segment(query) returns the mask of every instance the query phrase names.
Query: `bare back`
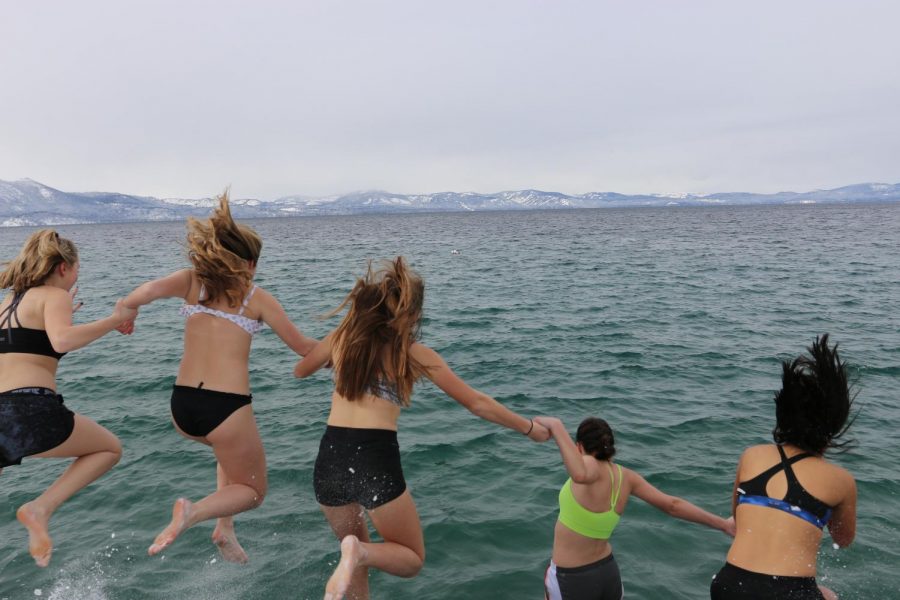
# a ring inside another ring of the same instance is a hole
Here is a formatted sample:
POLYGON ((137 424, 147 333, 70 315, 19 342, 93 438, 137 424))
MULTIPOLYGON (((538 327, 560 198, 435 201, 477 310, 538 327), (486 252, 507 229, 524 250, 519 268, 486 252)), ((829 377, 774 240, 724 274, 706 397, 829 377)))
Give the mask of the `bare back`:
MULTIPOLYGON (((249 394, 249 359, 252 337, 248 332, 229 320, 209 314, 199 313, 188 316, 185 320, 184 339, 184 351, 175 384, 197 388, 201 384, 206 389, 241 394, 249 394)), ((202 286, 196 275, 192 272, 190 289, 184 299, 187 305, 198 305, 202 286)), ((226 298, 221 297, 205 306, 230 314, 238 314, 238 308, 228 306, 226 298)), ((261 315, 252 296, 242 314, 248 318, 257 320, 261 315)))
MULTIPOLYGON (((2 353, 0 357, 0 392, 23 387, 43 387, 56 390, 56 374, 59 361, 51 357, 34 354, 14 353, 2 353)), ((47 295, 51 293, 66 293, 48 286, 38 286, 27 291, 19 304, 17 311, 18 323, 14 316, 10 325, 13 329, 20 326, 25 328, 45 330, 44 313, 47 295)), ((13 294, 8 294, 0 304, 0 312, 7 308, 13 300, 13 294)))
MULTIPOLYGON (((749 504, 735 504, 736 534, 727 558, 729 563, 751 571, 775 575, 808 577, 815 576, 817 555, 823 532, 813 524, 786 512, 768 507, 749 504)), ((853 489, 853 519, 855 528, 855 487, 849 472, 819 457, 808 457, 793 463, 792 469, 803 488, 815 498, 835 509, 831 520, 844 518, 851 485, 853 489)), ((741 458, 736 479, 736 489, 740 482, 749 481, 782 461, 775 445, 750 447, 741 458)), ((771 477, 766 487, 766 495, 776 499, 784 498, 788 485, 786 473, 782 470, 771 477)), ((798 449, 789 446, 786 450, 788 459, 800 453, 798 449)))
MULTIPOLYGON (((383 429, 396 431, 401 409, 399 405, 377 395, 368 393, 356 400, 351 401, 345 398, 335 390, 332 395, 332 404, 328 421, 328 425, 355 428, 362 428, 383 429)), ((388 351, 384 349, 382 360, 387 360, 388 351)), ((333 351, 332 347, 332 361, 334 361, 333 351)))

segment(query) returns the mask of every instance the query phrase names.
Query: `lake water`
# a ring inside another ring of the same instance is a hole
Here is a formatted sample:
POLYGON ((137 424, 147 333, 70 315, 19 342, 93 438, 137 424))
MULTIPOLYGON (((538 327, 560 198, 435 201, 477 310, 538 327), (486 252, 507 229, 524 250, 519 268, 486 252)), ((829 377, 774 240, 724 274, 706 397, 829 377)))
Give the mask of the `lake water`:
MULTIPOLYGON (((834 459, 855 473, 859 487, 859 534, 851 548, 835 551, 826 535, 819 558, 819 579, 848 599, 899 599, 900 440, 897 400, 900 371, 900 205, 634 209, 302 218, 252 221, 265 243, 256 281, 279 298, 302 331, 320 338, 337 322, 318 317, 337 305, 370 259, 405 254, 427 282, 423 341, 438 350, 464 379, 520 412, 560 416, 571 431, 588 414, 606 417, 617 434, 618 460, 662 489, 726 516, 738 456, 747 445, 768 442, 774 422, 773 392, 780 386, 780 360, 798 354, 823 331, 839 342, 859 387, 859 416, 851 431, 858 447, 834 459)), ((222 563, 209 539, 212 523, 199 525, 182 536, 161 558, 147 558, 146 548, 166 523, 175 497, 201 498, 214 488, 214 465, 209 449, 179 438, 169 422, 168 398, 180 358, 182 323, 175 300, 145 308, 132 338, 113 334, 63 359, 58 384, 69 406, 109 427, 124 442, 125 457, 114 470, 59 509, 51 526, 56 545, 51 567, 40 571, 27 553, 27 535, 14 519, 15 507, 37 495, 63 470, 65 462, 30 460, 0 475, 0 598, 150 599, 157 598, 228 599, 319 598, 339 555, 337 542, 316 506, 311 472, 329 406, 330 382, 326 372, 301 382, 290 375, 295 359, 269 329, 255 338, 250 368, 255 408, 269 461, 270 489, 264 506, 237 518, 238 533, 253 562, 243 567, 222 563)), ((372 573, 373 599, 540 598, 556 513, 556 495, 566 476, 554 443, 539 445, 474 417, 429 384, 422 384, 400 422, 403 467, 423 521, 428 557, 421 575, 410 581, 372 573)), ((612 539, 628 598, 707 598, 710 579, 723 563, 730 541, 721 533, 676 520, 635 499, 612 539)), ((143 281, 186 265, 183 222, 61 227, 60 233, 77 241, 82 258, 79 321, 106 316, 115 299, 143 281)), ((12 258, 31 229, 1 229, 0 258, 12 258)))

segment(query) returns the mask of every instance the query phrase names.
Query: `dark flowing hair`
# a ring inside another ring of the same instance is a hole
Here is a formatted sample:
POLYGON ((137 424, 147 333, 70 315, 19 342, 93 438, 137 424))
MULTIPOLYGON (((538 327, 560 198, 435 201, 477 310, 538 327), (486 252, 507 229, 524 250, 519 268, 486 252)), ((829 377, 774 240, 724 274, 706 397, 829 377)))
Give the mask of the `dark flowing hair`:
POLYGON ((788 443, 819 456, 829 449, 841 449, 850 444, 850 440, 838 441, 846 432, 854 420, 849 418, 855 395, 851 391, 846 370, 846 363, 841 360, 837 350, 838 344, 828 347, 828 334, 823 334, 808 349, 809 355, 782 362, 782 389, 775 394, 776 414, 776 426, 773 431, 774 441, 779 444, 788 443))
POLYGON ((360 399, 373 387, 381 382, 393 384, 403 406, 409 405, 414 383, 427 373, 427 369, 410 355, 410 348, 419 337, 424 295, 424 285, 422 279, 408 267, 401 255, 393 261, 385 261, 380 269, 374 272, 370 260, 365 276, 358 279, 352 290, 344 300, 330 315, 338 314, 345 306, 350 306, 347 313, 335 331, 333 342, 333 351, 336 392, 350 401, 360 399))
POLYGON ((250 287, 252 280, 252 265, 258 262, 262 247, 261 238, 253 229, 235 222, 232 217, 229 206, 228 190, 218 197, 219 205, 205 222, 189 217, 187 221, 187 244, 190 260, 199 279, 206 291, 206 297, 202 302, 207 304, 224 295, 229 306, 235 307, 240 304, 250 287))
POLYGON ((608 460, 614 456, 616 452, 614 436, 610 426, 604 419, 593 417, 588 417, 580 423, 576 433, 576 442, 580 443, 586 452, 599 460, 608 460))
POLYGON ((58 265, 64 263, 71 266, 78 262, 78 253, 74 243, 70 240, 60 237, 56 231, 51 229, 43 229, 35 232, 28 238, 17 256, 6 264, 5 268, 0 275, 0 289, 10 288, 16 293, 20 293, 32 287, 42 285, 58 265))

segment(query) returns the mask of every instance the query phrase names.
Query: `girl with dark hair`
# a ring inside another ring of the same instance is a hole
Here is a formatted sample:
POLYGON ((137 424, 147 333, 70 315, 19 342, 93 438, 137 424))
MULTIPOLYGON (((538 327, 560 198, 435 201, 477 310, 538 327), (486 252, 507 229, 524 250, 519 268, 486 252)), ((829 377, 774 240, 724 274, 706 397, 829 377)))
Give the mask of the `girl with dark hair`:
POLYGON ((536 441, 545 441, 549 434, 543 426, 504 407, 491 397, 470 387, 452 371, 437 352, 418 342, 424 294, 423 280, 399 257, 376 272, 370 267, 333 315, 350 306, 340 325, 295 366, 295 376, 307 377, 329 363, 333 364, 335 385, 327 428, 321 442, 314 470, 315 495, 341 546, 341 560, 326 586, 325 599, 333 600, 347 597, 357 600, 368 598, 368 567, 376 568, 400 577, 413 577, 421 570, 425 557, 424 539, 416 508, 403 476, 397 439, 397 423, 402 408, 409 406, 414 382, 425 376, 475 415, 521 433, 536 441), (366 511, 384 542, 371 544, 362 508, 366 511))
POLYGON ((853 476, 846 470, 827 461, 823 456, 829 448, 841 448, 846 442, 839 441, 849 426, 848 420, 853 402, 844 362, 839 357, 836 344, 829 348, 827 334, 816 339, 808 354, 782 364, 782 389, 775 394, 776 426, 773 432, 774 443, 745 449, 739 461, 733 494, 733 511, 736 521, 736 534, 725 564, 711 583, 711 599, 716 600, 737 600, 763 598, 775 600, 833 600, 838 597, 829 589, 817 586, 815 582, 817 554, 825 525, 837 546, 847 546, 854 540, 856 525, 856 485, 853 476))
POLYGON ((59 360, 67 353, 82 347, 110 332, 134 316, 136 311, 125 308, 120 299, 109 317, 81 325, 72 325, 73 305, 79 269, 78 253, 75 244, 46 228, 31 235, 16 258, 8 263, 0 276, 0 288, 12 290, 0 304, 0 390, 7 390, 0 393, 0 468, 19 464, 24 457, 57 458, 76 458, 61 476, 39 497, 18 507, 17 518, 29 532, 29 550, 38 566, 47 567, 52 553, 52 543, 48 530, 50 518, 62 503, 113 467, 121 458, 121 446, 117 437, 99 424, 68 409, 57 392, 56 377, 59 360))
POLYGON ((559 495, 559 516, 555 527, 552 557, 545 575, 545 599, 550 600, 620 600, 625 593, 609 540, 625 509, 630 496, 634 495, 671 516, 710 527, 734 536, 734 521, 716 516, 680 498, 665 494, 649 483, 636 472, 614 463, 612 459, 616 452, 613 432, 605 420, 593 417, 587 418, 579 425, 574 443, 559 418, 536 417, 535 421, 545 426, 555 440, 570 477, 563 486, 559 495))
POLYGON ((256 232, 232 220, 226 191, 219 199, 219 206, 206 222, 188 218, 187 246, 192 267, 138 286, 125 300, 125 306, 137 308, 160 298, 184 298, 181 314, 185 317, 184 350, 171 398, 171 412, 175 429, 184 437, 212 447, 217 463, 217 490, 196 503, 180 497, 174 504, 171 522, 156 538, 148 551, 153 556, 166 548, 186 529, 208 519, 218 519, 212 538, 226 561, 244 563, 249 559, 235 536, 233 515, 260 506, 267 491, 266 460, 251 405, 249 374, 249 358, 252 338, 266 323, 296 354, 303 355, 315 346, 316 340, 303 336, 290 320, 279 302, 269 293, 252 283, 263 244, 256 232))

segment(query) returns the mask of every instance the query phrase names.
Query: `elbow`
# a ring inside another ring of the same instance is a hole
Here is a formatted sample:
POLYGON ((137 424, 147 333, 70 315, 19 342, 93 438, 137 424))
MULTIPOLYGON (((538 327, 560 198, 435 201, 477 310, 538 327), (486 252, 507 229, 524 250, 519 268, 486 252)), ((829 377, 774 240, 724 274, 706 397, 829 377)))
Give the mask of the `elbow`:
POLYGON ((833 531, 829 530, 833 541, 839 547, 843 548, 848 546, 855 540, 855 530, 849 531, 833 531))
POLYGON ((60 353, 68 353, 75 349, 76 349, 72 341, 65 336, 55 336, 50 338, 51 345, 54 351, 60 353))
POLYGON ((293 370, 294 377, 302 379, 308 376, 310 374, 306 370, 302 368, 302 361, 297 364, 293 370))
POLYGON ((676 517, 680 515, 685 504, 685 501, 681 498, 672 496, 668 498, 666 503, 664 507, 664 512, 669 515, 676 517))

